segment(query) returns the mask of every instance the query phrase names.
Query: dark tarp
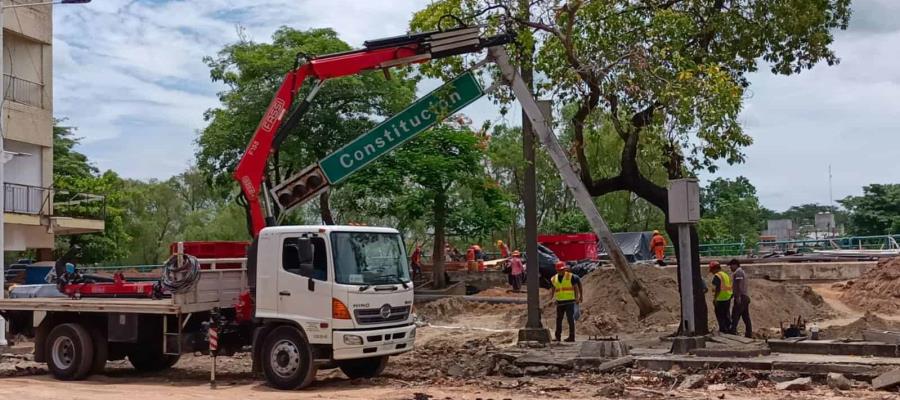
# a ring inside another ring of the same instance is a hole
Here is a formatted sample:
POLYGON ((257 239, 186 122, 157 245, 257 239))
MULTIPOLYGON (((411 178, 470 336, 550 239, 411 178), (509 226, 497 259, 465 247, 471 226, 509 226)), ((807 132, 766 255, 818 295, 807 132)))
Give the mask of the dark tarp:
MULTIPOLYGON (((614 238, 620 247, 627 259, 631 262, 650 260, 654 258, 650 249, 650 241, 652 236, 652 232, 627 232, 613 233, 614 238)), ((598 243, 601 255, 608 257, 608 255, 602 247, 602 243, 598 243)))

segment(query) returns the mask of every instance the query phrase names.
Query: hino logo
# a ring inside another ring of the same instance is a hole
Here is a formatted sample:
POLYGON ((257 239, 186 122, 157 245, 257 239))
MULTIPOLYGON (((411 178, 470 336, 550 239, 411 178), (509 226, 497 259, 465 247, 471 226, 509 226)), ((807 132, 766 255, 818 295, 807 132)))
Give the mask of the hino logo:
POLYGON ((391 305, 389 304, 384 304, 380 309, 380 316, 384 319, 388 319, 391 315, 391 305))

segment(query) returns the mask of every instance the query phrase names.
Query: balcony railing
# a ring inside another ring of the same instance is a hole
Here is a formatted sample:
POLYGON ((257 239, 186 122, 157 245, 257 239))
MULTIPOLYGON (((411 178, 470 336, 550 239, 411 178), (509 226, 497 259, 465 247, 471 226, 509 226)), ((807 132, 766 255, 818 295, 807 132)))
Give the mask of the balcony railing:
POLYGON ((49 210, 49 206, 45 207, 52 191, 47 188, 9 183, 4 183, 4 212, 24 214, 45 214, 49 210))
POLYGON ((104 219, 106 215, 106 200, 104 196, 84 193, 76 193, 65 191, 58 191, 48 188, 10 183, 4 183, 4 212, 24 214, 58 216, 94 219, 104 219))
POLYGON ((4 98, 8 100, 40 108, 44 108, 43 101, 43 84, 38 83, 19 78, 5 73, 3 76, 4 94, 4 98))

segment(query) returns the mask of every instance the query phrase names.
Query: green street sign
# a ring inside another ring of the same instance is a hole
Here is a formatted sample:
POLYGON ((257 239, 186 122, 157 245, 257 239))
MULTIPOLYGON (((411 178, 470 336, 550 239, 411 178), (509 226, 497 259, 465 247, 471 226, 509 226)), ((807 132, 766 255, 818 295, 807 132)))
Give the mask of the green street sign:
POLYGON ((431 127, 448 116, 457 112, 482 96, 484 92, 477 80, 471 72, 467 72, 424 96, 401 112, 384 121, 376 127, 319 161, 322 172, 331 184, 337 184, 371 162, 431 127))

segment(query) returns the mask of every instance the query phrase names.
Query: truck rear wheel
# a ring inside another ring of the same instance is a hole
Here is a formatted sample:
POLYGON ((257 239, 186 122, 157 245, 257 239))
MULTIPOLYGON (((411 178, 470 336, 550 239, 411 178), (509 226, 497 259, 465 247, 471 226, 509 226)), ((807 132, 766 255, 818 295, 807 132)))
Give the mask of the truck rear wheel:
POLYGON ((279 389, 288 390, 304 388, 312 383, 315 377, 316 371, 313 361, 312 353, 307 340, 303 334, 295 328, 290 326, 279 326, 271 331, 265 339, 262 351, 262 364, 267 381, 273 386, 279 389))
POLYGON ((83 379, 89 375, 93 366, 94 349, 93 340, 87 329, 80 324, 72 323, 64 323, 53 328, 47 338, 45 347, 47 352, 46 358, 48 367, 55 378, 62 380, 78 380, 83 379))
POLYGON ((136 370, 142 372, 157 372, 165 370, 173 366, 179 359, 180 355, 173 355, 163 354, 161 350, 157 349, 136 349, 128 354, 129 361, 136 370))
POLYGON ((384 370, 387 364, 388 356, 380 356, 378 357, 372 357, 368 358, 338 361, 338 365, 342 372, 351 379, 364 378, 372 378, 381 374, 384 370))

